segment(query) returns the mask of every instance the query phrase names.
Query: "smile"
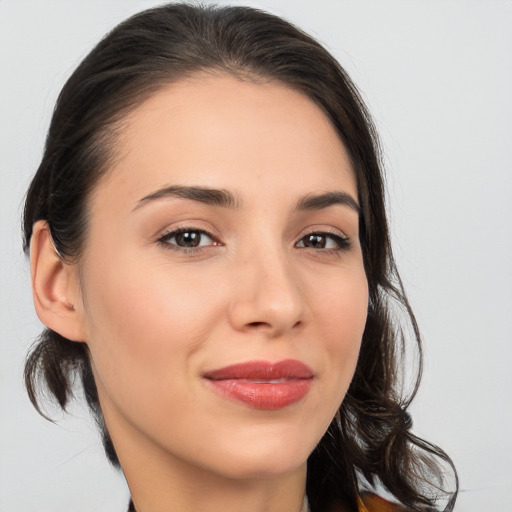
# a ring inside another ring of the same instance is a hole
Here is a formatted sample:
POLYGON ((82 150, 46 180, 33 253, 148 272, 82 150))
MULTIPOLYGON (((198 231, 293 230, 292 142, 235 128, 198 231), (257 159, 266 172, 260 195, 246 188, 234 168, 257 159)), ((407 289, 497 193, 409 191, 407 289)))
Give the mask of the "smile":
POLYGON ((310 390, 313 380, 313 372, 309 367, 300 361, 292 360, 284 360, 276 363, 272 363, 265 361, 252 361, 229 366, 207 372, 203 376, 214 391, 227 398, 241 402, 255 409, 270 410, 277 410, 293 404, 303 399, 310 390))

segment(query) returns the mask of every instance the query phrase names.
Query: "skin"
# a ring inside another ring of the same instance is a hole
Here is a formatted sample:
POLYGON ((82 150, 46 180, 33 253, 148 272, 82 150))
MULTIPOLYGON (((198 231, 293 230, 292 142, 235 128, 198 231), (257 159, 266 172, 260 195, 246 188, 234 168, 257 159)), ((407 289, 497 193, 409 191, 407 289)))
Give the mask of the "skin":
POLYGON ((367 314, 368 291, 358 234, 358 212, 347 203, 304 210, 295 208, 303 197, 337 190, 357 200, 357 185, 347 152, 326 115, 309 99, 278 82, 255 83, 221 75, 201 75, 169 85, 141 105, 125 120, 115 163, 92 192, 86 248, 78 264, 65 264, 55 254, 44 221, 35 225, 32 248, 32 268, 36 308, 44 323, 65 336, 88 344, 104 417, 139 512, 186 511, 298 512, 303 499, 307 458, 324 433, 342 401, 354 373, 367 314), (305 363, 315 372, 311 389, 301 401, 277 410, 259 410, 214 393, 203 377, 204 372, 240 362, 262 360, 273 362, 292 358, 305 363), (189 186, 228 190, 236 204, 223 207, 173 195, 155 198, 155 192, 170 186, 189 186), (165 234, 184 227, 201 239, 194 251, 179 246, 181 238, 165 234), (317 233, 318 246, 309 245, 311 233, 317 233), (348 239, 348 247, 338 245, 336 236, 348 239))

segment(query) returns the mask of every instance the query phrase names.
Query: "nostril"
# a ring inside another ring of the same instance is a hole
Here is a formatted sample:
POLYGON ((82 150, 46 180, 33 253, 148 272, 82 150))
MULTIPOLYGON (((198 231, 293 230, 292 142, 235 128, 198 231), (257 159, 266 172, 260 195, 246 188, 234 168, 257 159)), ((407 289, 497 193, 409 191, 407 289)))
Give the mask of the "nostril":
MULTIPOLYGON (((247 324, 250 327, 256 327, 254 328, 265 326, 269 326, 270 328, 271 324, 267 322, 256 321, 258 322, 251 322, 247 324)), ((293 328, 299 327, 302 323, 301 321, 297 321, 292 327, 293 328)))
POLYGON ((248 325, 252 327, 258 327, 266 325, 269 325, 265 322, 252 322, 248 324, 248 325))

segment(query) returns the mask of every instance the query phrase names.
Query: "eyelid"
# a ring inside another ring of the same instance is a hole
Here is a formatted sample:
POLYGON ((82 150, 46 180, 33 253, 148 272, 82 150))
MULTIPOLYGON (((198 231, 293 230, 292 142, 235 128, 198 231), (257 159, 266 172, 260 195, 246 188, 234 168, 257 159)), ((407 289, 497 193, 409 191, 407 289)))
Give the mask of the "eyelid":
POLYGON ((186 231, 197 231, 205 233, 220 243, 222 235, 217 228, 209 222, 201 218, 186 218, 168 223, 153 233, 152 240, 156 241, 167 236, 167 235, 186 231))
POLYGON ((346 235, 344 231, 338 228, 332 226, 320 225, 310 225, 302 230, 298 237, 300 239, 308 235, 313 234, 322 234, 336 236, 342 238, 346 240, 350 240, 350 236, 346 235))
POLYGON ((315 252, 330 253, 337 253, 344 252, 350 249, 352 243, 351 239, 342 232, 333 228, 328 229, 319 227, 317 228, 313 227, 302 233, 297 241, 294 245, 296 246, 308 236, 317 235, 329 237, 335 241, 338 247, 334 248, 321 248, 317 249, 304 246, 300 248, 308 249, 315 252))
POLYGON ((217 236, 209 230, 202 227, 187 225, 182 225, 171 228, 169 228, 158 236, 156 242, 164 247, 164 248, 178 252, 186 253, 195 252, 206 250, 210 247, 220 246, 223 245, 218 236, 217 236), (186 233, 188 232, 193 232, 205 235, 211 239, 212 243, 205 245, 201 245, 194 247, 184 247, 174 244, 169 243, 169 240, 182 233, 186 233))
MULTIPOLYGON (((166 249, 168 249, 183 253, 189 253, 205 251, 212 247, 216 247, 224 245, 217 234, 215 229, 210 229, 194 224, 177 225, 169 228, 157 235, 155 241, 166 249), (186 232, 193 232, 202 234, 210 238, 211 243, 195 246, 188 247, 169 242, 169 240, 178 235, 186 232)), ((323 226, 310 226, 304 229, 295 242, 294 247, 324 254, 345 252, 350 249, 352 243, 351 239, 338 228, 323 226), (315 248, 304 245, 302 247, 298 246, 306 237, 312 235, 317 235, 329 238, 334 241, 336 247, 315 248)))

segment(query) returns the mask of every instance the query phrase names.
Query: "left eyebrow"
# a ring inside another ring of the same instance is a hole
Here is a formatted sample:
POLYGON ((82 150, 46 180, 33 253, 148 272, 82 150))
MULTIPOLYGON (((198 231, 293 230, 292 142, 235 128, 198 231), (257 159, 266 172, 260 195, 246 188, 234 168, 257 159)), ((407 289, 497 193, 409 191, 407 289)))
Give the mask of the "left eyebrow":
POLYGON ((316 194, 309 194, 300 199, 293 210, 297 211, 318 210, 327 208, 334 205, 341 205, 349 207, 359 214, 361 211, 360 207, 354 198, 348 193, 341 191, 331 191, 326 193, 316 194))

